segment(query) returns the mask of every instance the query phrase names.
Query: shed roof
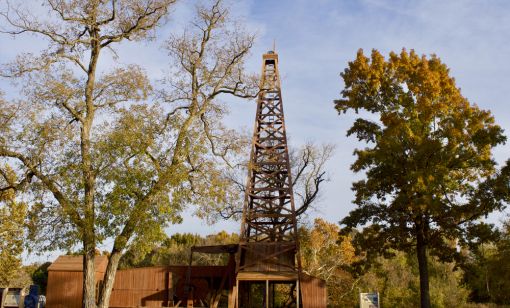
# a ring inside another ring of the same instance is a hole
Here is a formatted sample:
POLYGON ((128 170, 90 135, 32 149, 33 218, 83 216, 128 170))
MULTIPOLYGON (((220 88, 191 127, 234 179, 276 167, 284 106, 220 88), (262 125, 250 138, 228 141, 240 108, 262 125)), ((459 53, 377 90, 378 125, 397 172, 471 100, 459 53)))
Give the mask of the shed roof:
MULTIPOLYGON (((48 267, 48 271, 62 271, 75 272, 79 272, 83 271, 83 256, 81 255, 76 256, 66 255, 61 255, 48 267)), ((95 256, 95 271, 98 272, 103 273, 106 271, 106 267, 108 263, 108 256, 95 256)))

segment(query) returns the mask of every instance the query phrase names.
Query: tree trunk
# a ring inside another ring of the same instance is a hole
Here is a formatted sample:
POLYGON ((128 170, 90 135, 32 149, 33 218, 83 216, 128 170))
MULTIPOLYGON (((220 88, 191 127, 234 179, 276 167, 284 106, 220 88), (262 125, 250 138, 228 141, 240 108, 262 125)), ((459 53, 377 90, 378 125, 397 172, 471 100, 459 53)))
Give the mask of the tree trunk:
POLYGON ((98 308, 108 308, 111 294, 119 261, 121 257, 121 252, 115 249, 110 256, 106 271, 103 282, 102 288, 100 292, 98 308))
POLYGON ((427 251, 427 244, 424 237, 424 232, 422 228, 418 227, 417 238, 417 255, 419 267, 420 285, 420 298, 421 308, 431 308, 430 300, 429 285, 428 274, 427 251))
POLYGON ((96 296, 95 293, 95 287, 96 283, 95 278, 95 266, 94 262, 95 254, 95 246, 94 248, 87 239, 84 242, 84 255, 83 260, 84 264, 83 273, 83 308, 96 308, 96 304, 95 300, 96 296))
MULTIPOLYGON (((88 30, 91 37, 92 37, 90 59, 85 90, 85 95, 86 115, 81 127, 80 138, 81 143, 82 175, 84 187, 84 223, 82 231, 85 255, 83 300, 84 308, 96 308, 96 287, 94 263, 94 258, 96 245, 95 230, 95 176, 92 163, 91 136, 95 112, 93 97, 95 82, 95 77, 100 48, 98 41, 99 31, 98 27, 93 27, 88 30)), ((90 15, 94 23, 97 16, 97 2, 92 7, 90 15)))

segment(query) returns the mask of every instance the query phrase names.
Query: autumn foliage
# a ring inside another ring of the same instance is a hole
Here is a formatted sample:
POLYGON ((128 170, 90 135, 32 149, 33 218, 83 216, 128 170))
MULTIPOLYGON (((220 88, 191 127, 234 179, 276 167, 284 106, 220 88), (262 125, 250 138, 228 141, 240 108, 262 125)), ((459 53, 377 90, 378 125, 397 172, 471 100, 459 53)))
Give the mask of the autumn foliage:
POLYGON ((339 113, 354 111, 361 115, 347 132, 366 144, 364 148, 355 150, 356 160, 350 168, 355 172, 366 172, 366 178, 353 183, 357 208, 341 221, 346 230, 359 226, 367 226, 355 239, 360 246, 379 255, 391 249, 416 252, 420 271, 421 307, 430 307, 427 255, 431 253, 452 260, 457 249, 450 241, 458 241, 461 246, 472 237, 474 231, 487 228, 477 220, 495 210, 502 209, 508 197, 508 167, 498 171, 492 155, 493 148, 506 140, 501 127, 496 124, 491 113, 472 104, 462 95, 447 67, 437 56, 420 56, 413 51, 402 50, 401 54, 391 53, 386 60, 376 49, 367 58, 361 49, 342 74, 345 85, 341 98, 334 103, 339 113))

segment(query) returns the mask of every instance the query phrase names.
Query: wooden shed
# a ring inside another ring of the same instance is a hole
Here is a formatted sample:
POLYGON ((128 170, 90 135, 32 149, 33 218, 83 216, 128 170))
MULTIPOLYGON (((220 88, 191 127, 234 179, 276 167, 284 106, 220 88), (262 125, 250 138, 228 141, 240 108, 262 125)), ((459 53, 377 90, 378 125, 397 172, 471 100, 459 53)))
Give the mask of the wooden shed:
MULTIPOLYGON (((118 270, 115 280, 110 301, 110 308, 133 307, 161 307, 186 306, 185 282, 189 267, 187 266, 161 266, 157 267, 149 267, 118 270)), ((212 292, 221 292, 230 289, 232 285, 227 276, 227 283, 221 287, 221 283, 228 271, 227 266, 193 266, 190 274, 190 284, 194 291, 195 305, 203 306, 203 303, 210 302, 211 298, 212 292)))
MULTIPOLYGON (((233 256, 227 266, 164 266, 126 269, 117 271, 110 300, 109 307, 169 307, 187 305, 188 295, 185 290, 186 280, 189 276, 189 285, 193 290, 193 302, 195 306, 203 306, 203 303, 214 302, 218 305, 220 301, 226 303, 231 295, 228 291, 233 287, 235 266, 233 256)), ((82 308, 83 272, 83 258, 79 256, 60 256, 48 269, 47 308, 82 308)), ((96 267, 96 278, 98 289, 103 279, 108 259, 104 256, 98 256, 95 261, 96 267)))
MULTIPOLYGON (((46 307, 51 308, 82 308, 83 274, 83 256, 72 256, 64 255, 57 258, 48 268, 48 279, 46 297, 46 307)), ((98 282, 103 279, 108 260, 106 256, 96 256, 95 261, 95 275, 98 282)))

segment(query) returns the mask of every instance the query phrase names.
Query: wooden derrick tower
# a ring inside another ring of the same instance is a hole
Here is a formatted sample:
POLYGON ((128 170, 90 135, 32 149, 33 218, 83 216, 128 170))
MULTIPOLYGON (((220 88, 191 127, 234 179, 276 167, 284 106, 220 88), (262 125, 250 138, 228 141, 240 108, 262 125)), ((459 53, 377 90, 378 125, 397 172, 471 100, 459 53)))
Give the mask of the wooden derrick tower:
POLYGON ((211 278, 207 275, 209 271, 218 270, 218 266, 210 269, 193 267, 191 254, 185 281, 184 294, 175 307, 180 307, 186 300, 186 307, 206 306, 213 308, 223 307, 234 308, 325 308, 327 299, 326 286, 324 281, 301 272, 297 223, 287 142, 278 63, 278 56, 273 50, 263 55, 262 71, 251 150, 241 228, 240 241, 238 245, 226 245, 195 247, 190 251, 200 253, 230 253, 229 264, 224 269, 220 279, 211 278))
POLYGON ((278 56, 273 50, 263 55, 262 74, 260 84, 261 91, 258 97, 247 184, 241 229, 241 235, 237 259, 235 296, 237 308, 252 307, 300 307, 299 282, 301 267, 299 255, 299 245, 290 166, 284 117, 278 62, 278 56))

